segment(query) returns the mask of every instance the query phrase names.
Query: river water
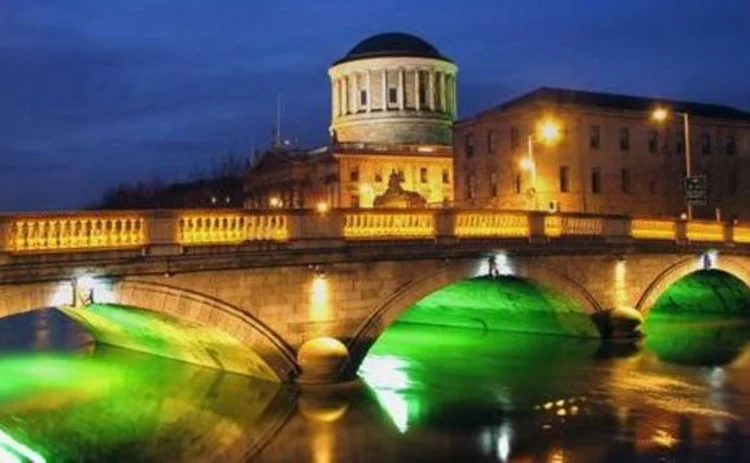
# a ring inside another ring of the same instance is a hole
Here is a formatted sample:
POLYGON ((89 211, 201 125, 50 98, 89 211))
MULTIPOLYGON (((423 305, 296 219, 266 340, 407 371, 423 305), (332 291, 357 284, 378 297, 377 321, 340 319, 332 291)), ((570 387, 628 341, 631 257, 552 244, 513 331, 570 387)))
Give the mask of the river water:
POLYGON ((745 461, 750 460, 750 324, 742 321, 701 317, 660 319, 647 323, 648 337, 637 343, 611 343, 562 337, 396 323, 380 338, 360 370, 361 380, 333 388, 298 389, 96 344, 78 327, 54 309, 3 319, 0 333, 0 462, 116 461, 259 461, 263 462, 444 461, 745 461))

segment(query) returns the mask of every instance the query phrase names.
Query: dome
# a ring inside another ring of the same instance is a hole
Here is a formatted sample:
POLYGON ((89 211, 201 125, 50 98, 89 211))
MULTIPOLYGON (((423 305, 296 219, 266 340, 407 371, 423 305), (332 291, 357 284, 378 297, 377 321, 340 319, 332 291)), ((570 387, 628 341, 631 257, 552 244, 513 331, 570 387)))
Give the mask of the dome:
POLYGON ((431 58, 451 62, 449 59, 444 56, 432 45, 426 41, 414 35, 403 33, 384 33, 372 36, 360 42, 348 52, 346 56, 333 64, 335 65, 356 60, 381 57, 412 57, 431 58))

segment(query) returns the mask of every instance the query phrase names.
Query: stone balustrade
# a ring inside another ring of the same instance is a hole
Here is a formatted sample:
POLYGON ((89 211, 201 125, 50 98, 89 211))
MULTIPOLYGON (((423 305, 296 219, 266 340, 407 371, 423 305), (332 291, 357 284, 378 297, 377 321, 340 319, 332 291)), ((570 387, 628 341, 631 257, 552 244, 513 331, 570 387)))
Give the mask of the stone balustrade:
POLYGON ((288 217, 282 214, 260 215, 253 215, 241 212, 212 213, 208 212, 186 212, 179 215, 177 238, 179 243, 185 245, 216 244, 224 244, 241 243, 247 241, 285 241, 289 238, 288 227, 288 217))
POLYGON ((45 214, 0 215, 0 253, 13 254, 130 249, 154 249, 164 245, 177 252, 186 247, 213 245, 238 245, 255 242, 301 243, 306 242, 362 240, 487 239, 564 239, 568 238, 654 240, 660 241, 750 244, 750 227, 711 222, 571 214, 550 214, 535 212, 444 209, 439 210, 334 210, 323 213, 307 211, 187 210, 157 211, 88 211, 45 214))
POLYGON ((659 240, 675 240, 676 232, 675 220, 641 219, 633 219, 631 222, 631 236, 636 239, 659 240))
POLYGON ((343 234, 345 238, 362 238, 366 239, 379 238, 395 238, 399 239, 410 238, 430 238, 435 236, 435 214, 431 212, 417 211, 419 212, 402 211, 380 212, 358 212, 346 213, 343 234))
POLYGON ((456 215, 454 232, 455 236, 460 238, 469 237, 477 237, 493 238, 497 237, 510 238, 524 238, 530 235, 529 215, 525 213, 515 212, 506 212, 480 211, 478 212, 458 212, 456 215))
POLYGON ((567 216, 556 214, 546 216, 544 224, 545 235, 549 237, 574 236, 602 236, 604 229, 604 219, 597 217, 573 216, 567 216))
POLYGON ((687 238, 692 241, 715 242, 720 242, 725 240, 725 230, 723 224, 715 222, 712 223, 708 222, 688 222, 686 228, 687 238))
POLYGON ((5 250, 12 252, 56 251, 80 249, 125 248, 143 246, 146 242, 146 235, 144 227, 144 216, 138 213, 91 213, 85 212, 78 214, 66 214, 34 215, 15 218, 5 221, 5 250))

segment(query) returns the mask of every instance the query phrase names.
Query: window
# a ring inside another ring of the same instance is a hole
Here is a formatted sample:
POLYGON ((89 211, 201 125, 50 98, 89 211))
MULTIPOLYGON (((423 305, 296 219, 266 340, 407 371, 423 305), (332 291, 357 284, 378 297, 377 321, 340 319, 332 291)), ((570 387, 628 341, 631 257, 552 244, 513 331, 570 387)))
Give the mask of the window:
POLYGON ((517 127, 511 127, 510 130, 510 142, 511 148, 517 148, 519 145, 519 132, 517 127))
POLYGON ((657 188, 657 183, 655 180, 651 180, 649 184, 649 191, 651 195, 652 195, 656 194, 657 188))
POLYGON ((711 143, 711 138, 709 133, 702 133, 701 136, 701 154, 704 155, 710 155, 712 150, 711 143))
POLYGON ((381 169, 377 169, 374 176, 374 181, 377 183, 381 183, 383 180, 383 176, 382 171, 381 169))
POLYGON ((680 154, 684 154, 685 152, 685 135, 683 131, 681 131, 677 133, 677 140, 675 148, 676 153, 680 154))
POLYGON ((590 148, 596 150, 600 149, 601 144, 600 143, 600 125, 591 125, 590 128, 590 148))
POLYGON ((569 168, 566 166, 561 166, 559 172, 560 192, 565 193, 569 193, 569 168))
POLYGON ((496 132, 493 130, 489 130, 487 133, 487 149, 488 153, 495 153, 496 151, 496 132))
POLYGON ((628 127, 621 127, 619 130, 619 142, 620 150, 624 151, 628 151, 630 147, 630 132, 628 127))
POLYGON ((394 104, 398 103, 398 92, 397 88, 394 87, 390 87, 388 91, 388 99, 389 103, 394 104))
POLYGON ((421 169, 420 167, 420 183, 424 184, 428 183, 428 170, 426 167, 422 167, 421 169))
POLYGON ((597 194, 601 193, 601 173, 599 168, 592 168, 591 173, 591 187, 592 193, 597 194))
POLYGON ((364 89, 360 91, 360 106, 362 107, 366 107, 367 103, 368 96, 367 94, 367 90, 364 89))
POLYGON ((629 194, 631 193, 631 172, 629 168, 625 168, 621 170, 621 189, 622 193, 629 194))
POLYGON ((358 167, 355 167, 351 169, 350 174, 350 182, 359 182, 359 171, 358 167))
POLYGON ((493 197, 497 197, 498 195, 497 174, 498 173, 492 173, 491 172, 489 182, 490 180, 490 196, 493 197))
POLYGON ((738 169, 733 168, 729 170, 728 187, 728 191, 729 195, 736 195, 738 188, 738 169))
POLYGON ((474 176, 470 174, 466 174, 466 186, 465 184, 466 191, 466 198, 469 199, 473 199, 474 197, 474 176))
POLYGON ((465 137, 465 154, 467 158, 469 158, 473 157, 474 151, 474 138, 473 134, 467 134, 465 137))
POLYGON ((732 134, 728 134, 726 138, 726 147, 725 145, 727 155, 732 156, 736 155, 737 149, 737 145, 735 136, 732 134))
POLYGON ((444 168, 442 171, 442 183, 445 184, 450 184, 450 174, 449 170, 444 168))
POLYGON ((521 173, 516 173, 515 179, 514 182, 514 191, 516 194, 520 194, 522 189, 522 184, 521 173))
POLYGON ((657 154, 658 152, 658 135, 659 135, 657 130, 650 130, 649 132, 648 141, 648 145, 649 153, 653 154, 657 154))
POLYGON ((359 195, 355 194, 351 196, 351 207, 354 208, 359 208, 360 206, 360 199, 359 195))

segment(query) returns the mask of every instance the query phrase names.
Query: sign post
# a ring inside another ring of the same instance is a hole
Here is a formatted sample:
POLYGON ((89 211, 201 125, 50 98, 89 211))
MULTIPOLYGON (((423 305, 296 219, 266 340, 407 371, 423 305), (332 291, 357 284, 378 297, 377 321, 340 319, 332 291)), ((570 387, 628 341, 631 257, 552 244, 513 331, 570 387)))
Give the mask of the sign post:
POLYGON ((685 199, 688 206, 703 206, 707 205, 707 178, 703 175, 686 176, 683 183, 685 199))

